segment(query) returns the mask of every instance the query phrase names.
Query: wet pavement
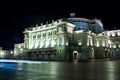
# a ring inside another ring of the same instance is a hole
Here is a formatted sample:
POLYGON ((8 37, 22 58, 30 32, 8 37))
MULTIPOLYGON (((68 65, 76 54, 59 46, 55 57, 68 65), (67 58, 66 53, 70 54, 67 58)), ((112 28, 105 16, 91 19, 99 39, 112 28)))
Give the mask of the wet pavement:
POLYGON ((114 61, 106 61, 90 62, 54 62, 38 63, 20 63, 4 62, 0 62, 0 80, 120 80, 120 61, 118 60, 114 61))

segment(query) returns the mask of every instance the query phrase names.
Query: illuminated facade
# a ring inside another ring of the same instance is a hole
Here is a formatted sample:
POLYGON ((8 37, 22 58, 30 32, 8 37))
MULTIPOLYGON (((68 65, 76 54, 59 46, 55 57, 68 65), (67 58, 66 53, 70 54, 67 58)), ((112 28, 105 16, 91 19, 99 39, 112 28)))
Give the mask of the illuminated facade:
POLYGON ((14 55, 14 58, 19 59, 25 58, 24 57, 23 51, 24 49, 24 43, 16 43, 18 44, 14 44, 14 53, 13 51, 14 55))
MULTIPOLYGON (((118 41, 114 43, 114 39, 113 39, 107 34, 111 32, 109 31, 104 31, 103 25, 101 21, 98 19, 91 20, 83 18, 77 18, 73 17, 71 18, 60 19, 56 21, 52 21, 52 23, 44 25, 41 24, 40 26, 36 25, 35 27, 25 29, 24 34, 24 53, 25 59, 38 60, 76 60, 76 61, 94 59, 101 59, 105 58, 110 57, 113 45, 112 44, 112 43, 115 44, 117 43, 119 44, 114 48, 119 47, 120 47, 120 45, 119 41, 118 41)), ((119 32, 118 35, 120 35, 120 31, 117 32, 119 32)))
POLYGON ((13 50, 3 50, 1 46, 0 49, 0 58, 4 59, 2 58, 7 59, 9 59, 14 57, 13 52, 13 50))
POLYGON ((120 30, 112 30, 110 31, 105 31, 107 36, 109 36, 110 40, 109 42, 111 45, 110 44, 111 51, 110 49, 112 57, 119 58, 120 58, 120 30))

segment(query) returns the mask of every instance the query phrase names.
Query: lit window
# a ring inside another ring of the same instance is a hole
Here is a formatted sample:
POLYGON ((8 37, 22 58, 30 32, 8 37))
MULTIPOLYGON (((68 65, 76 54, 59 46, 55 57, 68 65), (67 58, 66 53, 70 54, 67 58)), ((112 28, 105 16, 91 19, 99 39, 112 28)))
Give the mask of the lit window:
POLYGON ((113 31, 112 36, 115 36, 115 33, 113 31))
POLYGON ((97 47, 99 47, 99 41, 97 39, 96 46, 97 47))

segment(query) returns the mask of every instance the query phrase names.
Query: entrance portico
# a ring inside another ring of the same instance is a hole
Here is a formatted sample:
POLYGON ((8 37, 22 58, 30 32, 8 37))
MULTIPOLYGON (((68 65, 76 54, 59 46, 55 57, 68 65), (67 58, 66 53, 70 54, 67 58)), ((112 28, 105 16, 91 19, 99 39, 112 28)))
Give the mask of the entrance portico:
POLYGON ((73 51, 73 61, 78 61, 78 51, 73 51))

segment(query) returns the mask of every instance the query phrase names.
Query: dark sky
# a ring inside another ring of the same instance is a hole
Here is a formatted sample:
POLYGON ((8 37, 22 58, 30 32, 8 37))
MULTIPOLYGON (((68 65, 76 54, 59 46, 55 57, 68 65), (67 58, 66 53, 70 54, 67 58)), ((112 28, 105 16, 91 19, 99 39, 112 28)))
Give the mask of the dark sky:
POLYGON ((89 19, 98 18, 102 20, 105 29, 114 29, 115 26, 118 29, 120 29, 120 25, 119 21, 120 17, 119 15, 120 15, 119 9, 120 10, 119 2, 114 0, 114 1, 104 2, 105 0, 104 1, 100 0, 93 1, 91 0, 58 0, 54 1, 50 0, 43 0, 45 1, 39 0, 40 1, 32 0, 12 0, 6 1, 4 0, 4 2, 0 2, 0 46, 4 48, 2 49, 12 49, 14 44, 23 42, 23 33, 24 28, 28 27, 32 25, 39 24, 42 22, 45 23, 46 21, 51 22, 52 19, 56 20, 57 19, 67 17, 69 17, 69 13, 73 12, 76 13, 76 17, 89 18, 89 19), (41 1, 43 2, 40 2, 41 1))

